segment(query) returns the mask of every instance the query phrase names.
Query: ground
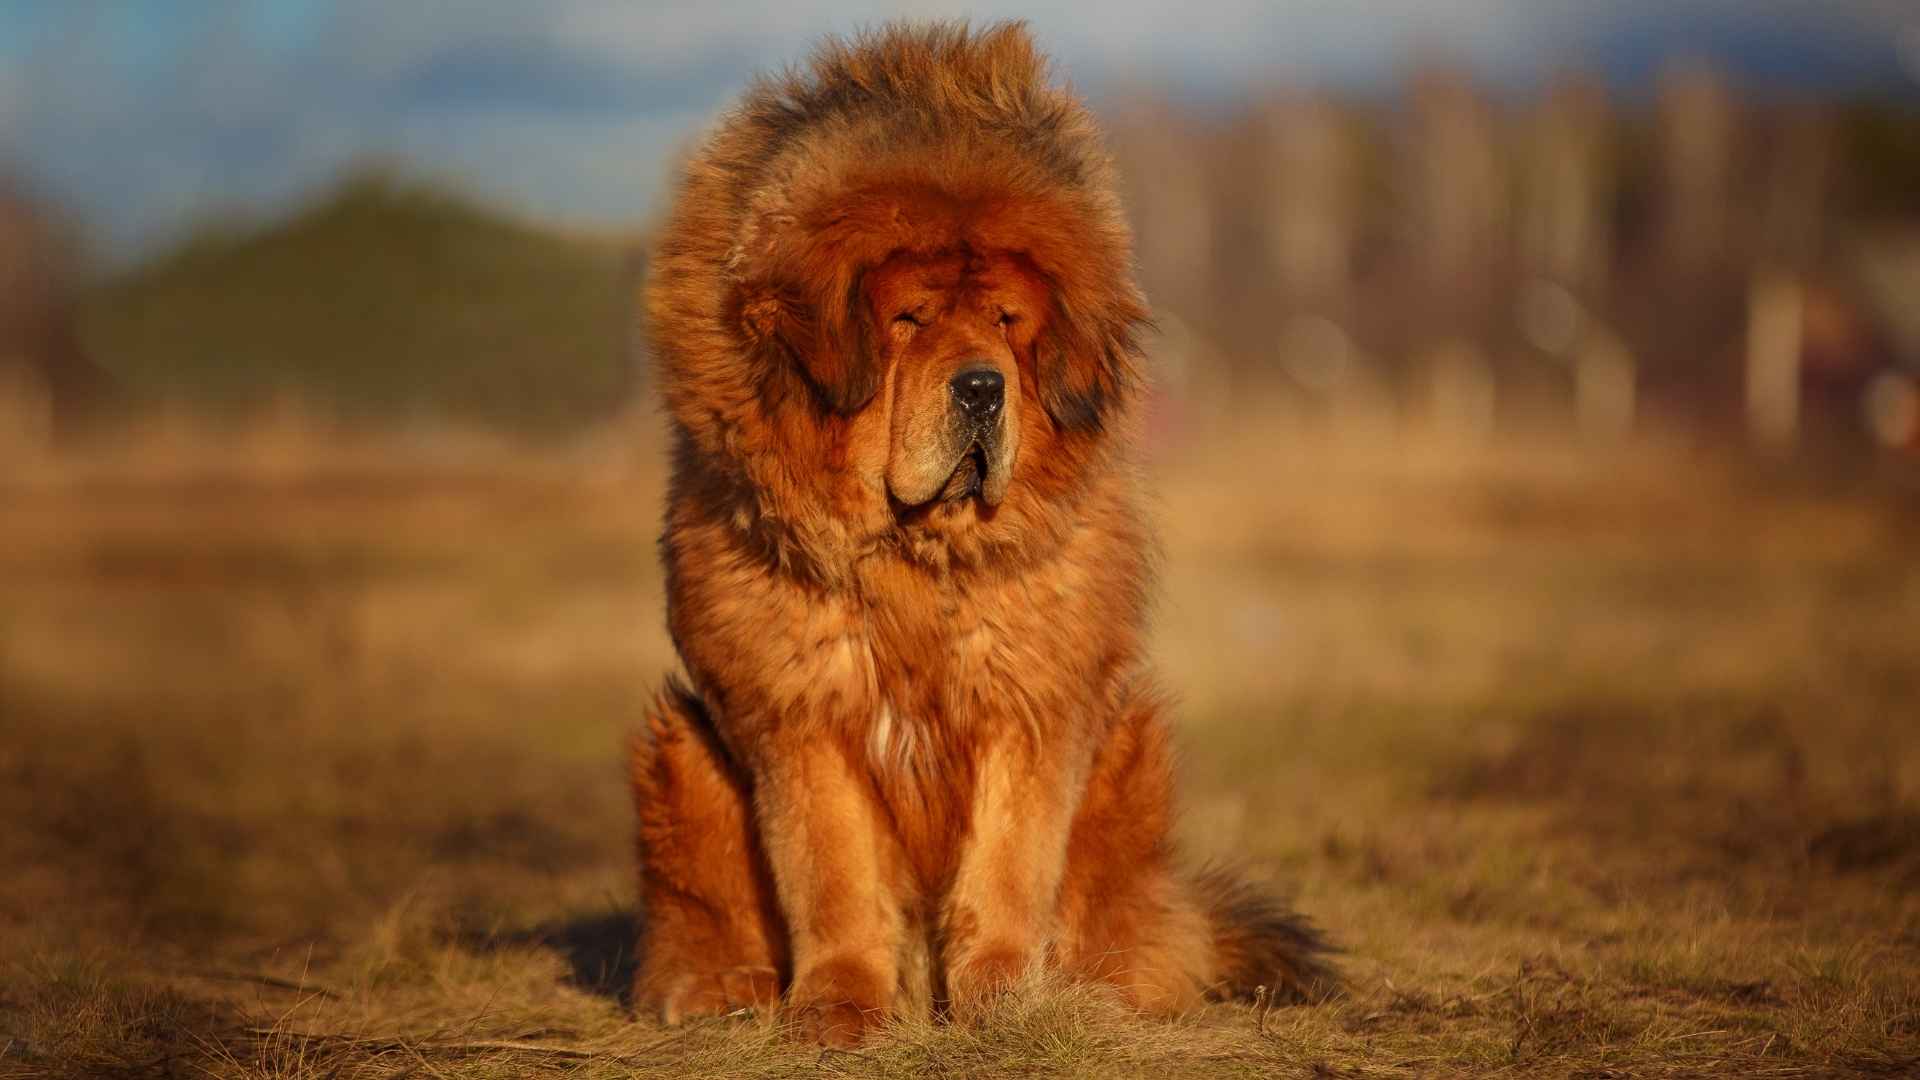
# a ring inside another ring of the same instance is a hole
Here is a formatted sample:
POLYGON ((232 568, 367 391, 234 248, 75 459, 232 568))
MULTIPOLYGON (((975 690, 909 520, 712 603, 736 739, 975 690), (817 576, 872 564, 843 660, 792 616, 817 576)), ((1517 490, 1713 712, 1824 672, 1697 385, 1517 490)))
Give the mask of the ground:
POLYGON ((1759 464, 1665 440, 1603 453, 1537 444, 1490 452, 1233 429, 1160 454, 1152 471, 1167 550, 1155 650, 1180 703, 1186 840, 1196 857, 1233 860, 1291 896, 1343 946, 1347 994, 1309 1007, 1221 1006, 1173 1022, 1133 1019, 1095 993, 1030 985, 976 1027, 908 1024, 853 1054, 797 1046, 762 1019, 715 1020, 671 1031, 628 1011, 633 874, 620 749, 648 689, 670 666, 654 547, 663 479, 654 441, 619 434, 560 449, 423 437, 318 441, 295 424, 219 436, 164 425, 104 448, 0 470, 0 1076, 717 1076, 1816 1075, 1920 1072, 1920 502, 1908 463, 1759 464))

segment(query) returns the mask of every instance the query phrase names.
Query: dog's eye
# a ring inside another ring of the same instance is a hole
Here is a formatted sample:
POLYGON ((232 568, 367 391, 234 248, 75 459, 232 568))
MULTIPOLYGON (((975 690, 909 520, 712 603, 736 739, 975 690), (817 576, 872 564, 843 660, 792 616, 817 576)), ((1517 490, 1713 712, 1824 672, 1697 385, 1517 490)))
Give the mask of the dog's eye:
POLYGON ((893 320, 894 325, 908 325, 916 327, 924 325, 916 312, 908 311, 896 315, 893 320))
POLYGON ((1019 317, 1016 313, 1009 311, 1001 311, 996 320, 995 325, 1002 328, 1010 326, 1017 322, 1019 317))

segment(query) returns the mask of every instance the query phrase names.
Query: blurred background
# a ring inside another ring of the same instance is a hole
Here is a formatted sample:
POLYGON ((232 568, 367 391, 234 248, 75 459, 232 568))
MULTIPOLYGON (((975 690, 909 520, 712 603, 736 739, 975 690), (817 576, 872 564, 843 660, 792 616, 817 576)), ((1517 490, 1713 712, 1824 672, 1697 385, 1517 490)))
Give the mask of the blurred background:
MULTIPOLYGON (((1146 451, 1166 558, 1152 647, 1180 705, 1188 846, 1273 880, 1347 947, 1356 1003, 1207 1028, 1233 1059, 1322 1076, 1397 1062, 1430 1071, 1786 1075, 1920 1071, 1920 197, 1920 10, 1909 0, 1419 0, 941 5, 294 0, 225 3, 0 1, 0 822, 0 1076, 123 1072, 170 1060, 211 1075, 384 1075, 380 1049, 444 1038, 570 1038, 675 1072, 688 1046, 742 1053, 728 1027, 661 1044, 619 1010, 631 966, 632 872, 620 746, 673 659, 655 550, 667 467, 636 295, 675 160, 757 71, 799 60, 816 38, 891 16, 1023 17, 1108 128, 1157 321, 1146 451)), ((1073 1026, 1046 1044, 1080 1075, 1128 1075, 1111 1053, 1162 1077, 1202 1060, 1162 1028, 1102 1043, 1073 1026)), ((954 1076, 993 1072, 981 1043, 954 1076)), ((498 1075, 533 1070, 496 1045, 498 1075)))
MULTIPOLYGON (((1024 13, 1110 127, 1139 234, 1141 271, 1167 331, 1157 356, 1171 423, 1195 423, 1251 392, 1342 423, 1431 426, 1471 436, 1534 429, 1613 439, 1647 426, 1681 426, 1776 447, 1808 440, 1910 449, 1920 437, 1920 18, 1898 0, 1693 0, 1677 4, 1504 0, 1351 5, 1302 1, 1171 10, 1143 4, 1024 13)), ((422 6, 278 0, 244 5, 8 3, 0 12, 0 281, 11 428, 43 436, 108 400, 236 414, 274 401, 349 421, 456 422, 518 432, 575 433, 643 393, 646 375, 629 299, 645 270, 644 237, 678 153, 754 73, 798 59, 813 39, 902 11, 854 2, 762 12, 753 4, 476 3, 422 6)))

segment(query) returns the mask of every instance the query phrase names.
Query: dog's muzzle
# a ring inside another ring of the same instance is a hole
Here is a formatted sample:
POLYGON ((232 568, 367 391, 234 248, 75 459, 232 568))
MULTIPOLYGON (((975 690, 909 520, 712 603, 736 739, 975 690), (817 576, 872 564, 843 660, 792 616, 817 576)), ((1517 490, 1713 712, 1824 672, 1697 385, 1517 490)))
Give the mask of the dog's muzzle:
POLYGON ((966 447, 941 494, 948 501, 981 495, 990 475, 1003 434, 1001 420, 1005 402, 1005 378, 1000 372, 989 367, 971 367, 956 374, 949 383, 953 406, 954 443, 966 447))

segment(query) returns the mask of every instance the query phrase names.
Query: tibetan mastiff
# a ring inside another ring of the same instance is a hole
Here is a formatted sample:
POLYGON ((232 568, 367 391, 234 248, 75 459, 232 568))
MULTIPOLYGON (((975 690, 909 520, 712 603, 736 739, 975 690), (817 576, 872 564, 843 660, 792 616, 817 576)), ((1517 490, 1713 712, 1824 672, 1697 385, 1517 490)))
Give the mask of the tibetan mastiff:
POLYGON ((675 446, 664 537, 669 626, 687 675, 660 694, 632 754, 643 912, 635 1002, 669 1021, 745 1008, 780 1008, 805 1036, 845 1046, 891 1015, 937 1009, 961 1019, 1035 967, 1106 983, 1139 1008, 1166 1013, 1265 987, 1281 1000, 1316 995, 1329 982, 1322 939, 1300 918, 1226 874, 1182 870, 1172 848, 1169 732, 1143 662, 1151 548, 1131 456, 1146 305, 1131 273, 1131 244, 1100 138, 1086 108, 1053 83, 1023 26, 898 25, 820 47, 805 68, 756 84, 686 163, 650 267, 646 313, 675 446))

